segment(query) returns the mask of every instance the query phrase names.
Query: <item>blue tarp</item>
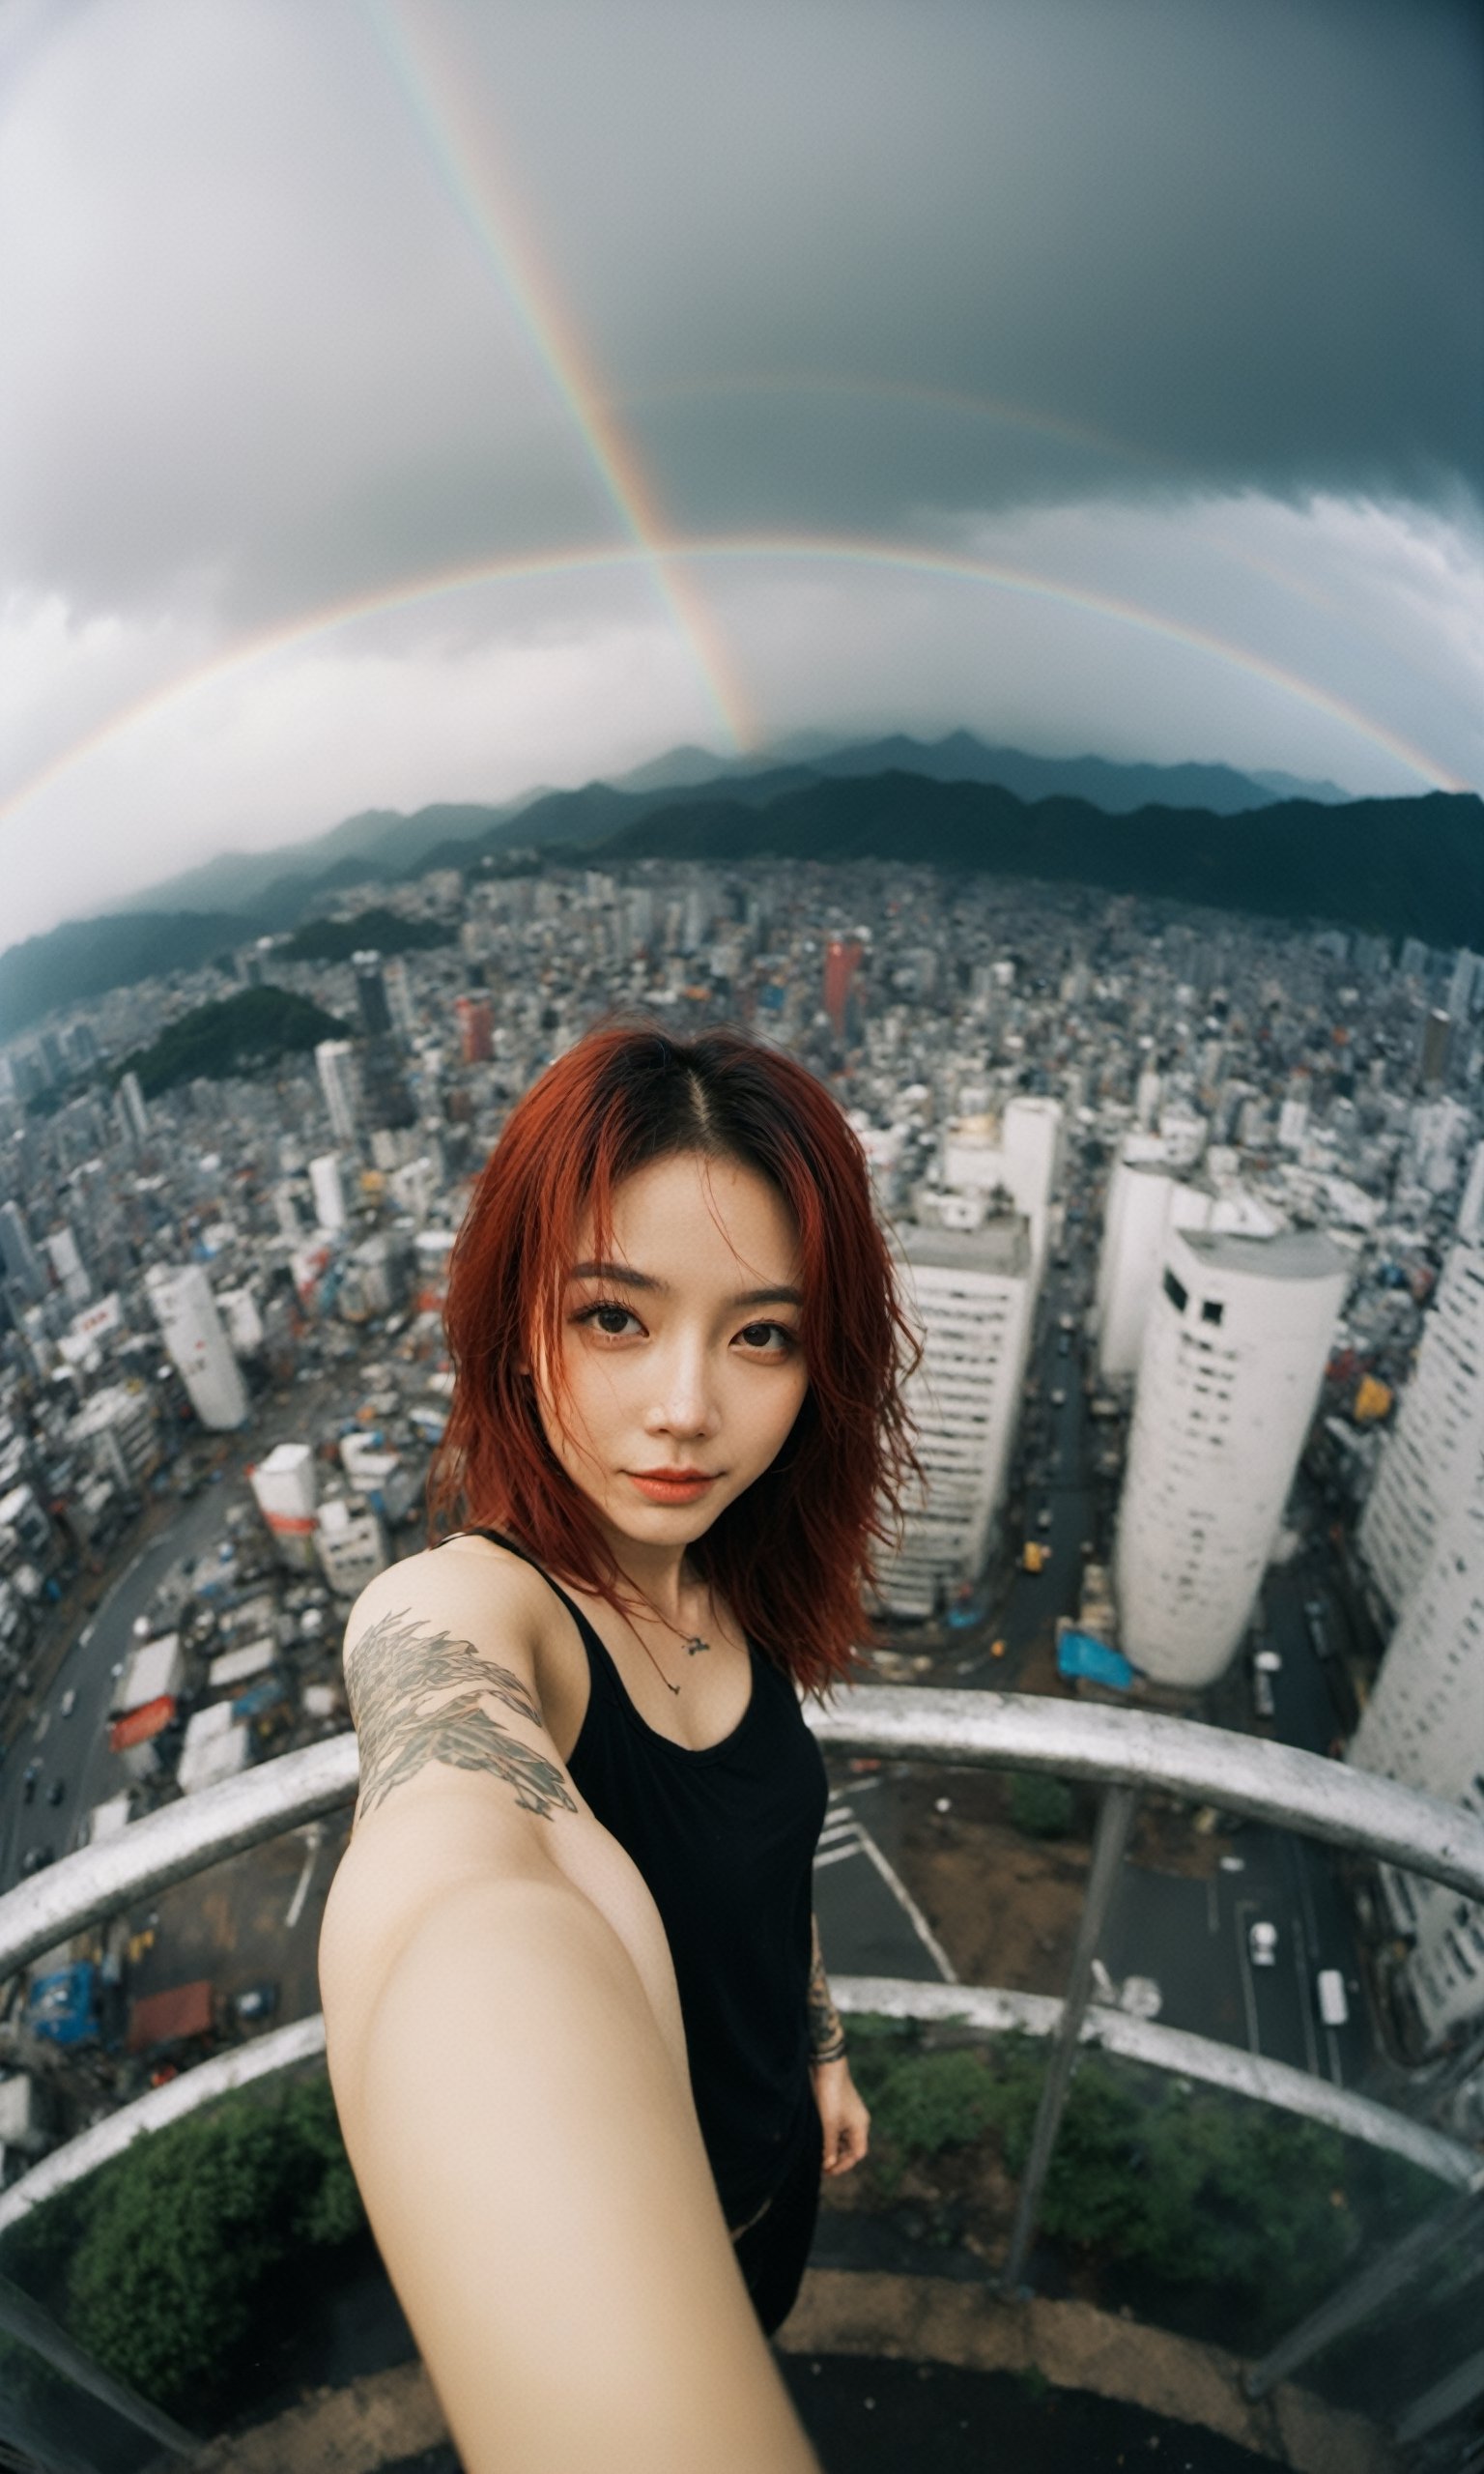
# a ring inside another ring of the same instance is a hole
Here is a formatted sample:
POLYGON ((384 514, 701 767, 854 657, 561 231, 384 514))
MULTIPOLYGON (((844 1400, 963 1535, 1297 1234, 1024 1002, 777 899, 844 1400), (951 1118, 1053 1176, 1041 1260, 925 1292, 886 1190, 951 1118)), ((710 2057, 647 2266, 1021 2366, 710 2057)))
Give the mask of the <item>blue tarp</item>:
POLYGON ((30 1989, 27 2024, 35 2034, 62 2045, 73 2045, 97 2035, 95 2005, 96 1968, 88 1963, 75 1963, 36 1979, 30 1989))
POLYGON ((1069 1681, 1079 1678, 1123 1690, 1130 1689, 1137 1672, 1122 1654, 1095 1637, 1081 1632, 1072 1631, 1065 1634, 1058 1646, 1057 1664, 1059 1673, 1069 1681))

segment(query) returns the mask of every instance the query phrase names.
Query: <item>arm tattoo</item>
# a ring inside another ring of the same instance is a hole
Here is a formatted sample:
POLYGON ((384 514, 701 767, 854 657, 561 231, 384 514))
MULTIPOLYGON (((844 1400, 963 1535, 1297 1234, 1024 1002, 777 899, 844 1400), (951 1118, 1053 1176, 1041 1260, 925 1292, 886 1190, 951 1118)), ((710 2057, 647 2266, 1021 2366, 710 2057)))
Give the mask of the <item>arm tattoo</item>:
POLYGON ((812 2066, 841 2058, 846 2050, 842 2028, 829 1990, 821 1953, 816 1916, 812 1918, 813 1942, 813 1962, 808 1990, 808 2015, 812 2066))
POLYGON ((432 1632, 405 1610, 380 1618, 359 1638, 347 1667, 348 1694, 359 1743, 360 1792, 357 1818, 374 1809, 394 1787, 416 1774, 431 1761, 501 1778, 515 1787, 519 1806, 550 1820, 556 1808, 579 1811, 556 1764, 506 1732, 482 1705, 496 1700, 537 1726, 545 1725, 540 1708, 519 1677, 478 1654, 471 1643, 432 1632))

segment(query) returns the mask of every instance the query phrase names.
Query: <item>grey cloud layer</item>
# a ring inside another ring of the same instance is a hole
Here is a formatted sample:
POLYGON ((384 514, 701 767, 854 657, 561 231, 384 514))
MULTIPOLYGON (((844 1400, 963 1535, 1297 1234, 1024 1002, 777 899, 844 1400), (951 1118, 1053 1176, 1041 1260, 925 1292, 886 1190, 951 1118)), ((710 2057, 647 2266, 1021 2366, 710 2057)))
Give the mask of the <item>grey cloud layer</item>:
POLYGON ((482 148, 504 165, 554 281, 677 525, 692 531, 928 531, 1004 505, 1250 484, 1282 494, 1319 486, 1437 499, 1484 485, 1480 36, 1473 13, 1418 0, 1377 9, 1359 0, 988 0, 723 7, 661 0, 575 8, 288 6, 286 0, 141 0, 128 10, 59 14, 55 38, 20 47, 4 100, 0 531, 11 583, 62 590, 81 607, 144 607, 192 589, 232 616, 268 615, 446 562, 595 539, 615 524, 579 438, 456 201, 478 193, 482 148))

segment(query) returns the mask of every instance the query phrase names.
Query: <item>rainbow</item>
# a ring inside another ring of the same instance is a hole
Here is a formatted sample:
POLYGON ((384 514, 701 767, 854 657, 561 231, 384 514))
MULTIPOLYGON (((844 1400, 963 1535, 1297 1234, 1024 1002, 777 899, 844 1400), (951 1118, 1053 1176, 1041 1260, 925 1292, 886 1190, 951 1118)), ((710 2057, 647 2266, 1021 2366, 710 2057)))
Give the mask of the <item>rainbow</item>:
MULTIPOLYGON (((669 539, 664 546, 668 565, 772 561, 937 576, 1078 612, 1216 660, 1322 713, 1405 765, 1430 786, 1462 792, 1471 788, 1428 752, 1315 683, 1205 629, 1175 621, 1127 599, 1057 582, 974 556, 889 540, 851 536, 757 534, 669 539)), ((361 620, 433 603, 441 598, 489 586, 612 570, 644 571, 653 565, 650 548, 627 542, 480 561, 447 567, 328 604, 231 647, 121 709, 20 784, 0 805, 0 820, 7 820, 100 749, 211 686, 361 620)))
POLYGON ((475 128, 470 106, 470 81, 436 57, 426 39, 416 42, 391 0, 368 0, 368 18, 435 169, 559 400, 627 539, 642 554, 666 611, 688 650, 712 707, 734 751, 756 743, 756 724, 719 631, 690 570, 678 564, 665 542, 666 524, 642 459, 617 420, 507 181, 494 158, 487 129, 475 128))

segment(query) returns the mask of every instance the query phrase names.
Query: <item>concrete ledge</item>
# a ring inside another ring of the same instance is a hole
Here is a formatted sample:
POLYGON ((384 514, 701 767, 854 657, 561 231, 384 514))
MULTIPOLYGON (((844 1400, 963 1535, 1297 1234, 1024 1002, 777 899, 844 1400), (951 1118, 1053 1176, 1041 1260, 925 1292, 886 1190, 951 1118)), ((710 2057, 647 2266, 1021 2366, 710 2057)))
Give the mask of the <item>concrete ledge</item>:
MULTIPOLYGON (((885 2274, 809 2271, 794 2311, 775 2341, 782 2351, 933 2363, 976 2372, 1040 2373, 1052 2386, 1091 2393, 1216 2433, 1298 2474, 1397 2474, 1397 2458, 1377 2428, 1288 2383, 1256 2404, 1242 2396, 1237 2356, 1073 2301, 1012 2301, 963 2282, 885 2274)), ((213 2441, 191 2463, 188 2474, 372 2474, 447 2439, 446 2426, 425 2371, 415 2362, 357 2380, 343 2390, 319 2392, 270 2424, 213 2441)))
POLYGON ((295 2408, 244 2433, 217 2438, 190 2461, 189 2474, 370 2474, 447 2439, 446 2424, 422 2364, 414 2362, 356 2380, 346 2389, 317 2391, 295 2408))
POLYGON ((776 2341, 782 2351, 935 2362, 967 2370, 1024 2373, 1035 2368, 1054 2386, 1089 2392, 1211 2431, 1300 2474, 1395 2474, 1396 2460, 1389 2444, 1374 2426, 1289 2384, 1255 2405, 1241 2393, 1239 2357, 1076 2301, 1009 2300, 973 2284, 923 2277, 813 2270, 807 2274, 797 2305, 776 2341))

